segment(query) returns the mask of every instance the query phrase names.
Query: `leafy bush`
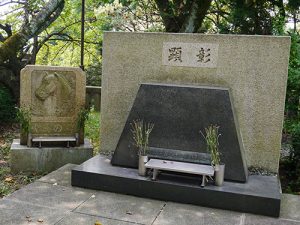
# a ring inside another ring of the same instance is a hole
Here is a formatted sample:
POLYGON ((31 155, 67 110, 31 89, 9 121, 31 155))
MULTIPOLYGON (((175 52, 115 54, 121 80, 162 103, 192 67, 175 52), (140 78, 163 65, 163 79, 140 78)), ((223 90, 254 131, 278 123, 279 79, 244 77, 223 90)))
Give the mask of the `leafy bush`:
POLYGON ((9 90, 5 86, 0 84, 0 123, 3 122, 9 122, 14 120, 15 119, 16 111, 15 106, 15 102, 12 97, 9 90))
POLYGON ((101 86, 101 82, 102 66, 101 62, 96 61, 91 65, 87 66, 85 70, 86 72, 86 82, 88 86, 101 86))
POLYGON ((100 131, 100 113, 95 111, 94 108, 91 108, 90 111, 89 116, 85 123, 85 136, 90 139, 94 148, 94 154, 100 153, 99 152, 99 147, 100 141, 99 143, 100 131))
POLYGON ((281 165, 286 171, 285 175, 288 183, 288 192, 300 192, 300 108, 299 104, 300 96, 300 38, 299 34, 292 34, 291 37, 292 38, 289 67, 288 82, 287 88, 286 105, 286 118, 284 126, 286 132, 290 137, 290 141, 292 145, 292 149, 289 157, 281 161, 281 165))

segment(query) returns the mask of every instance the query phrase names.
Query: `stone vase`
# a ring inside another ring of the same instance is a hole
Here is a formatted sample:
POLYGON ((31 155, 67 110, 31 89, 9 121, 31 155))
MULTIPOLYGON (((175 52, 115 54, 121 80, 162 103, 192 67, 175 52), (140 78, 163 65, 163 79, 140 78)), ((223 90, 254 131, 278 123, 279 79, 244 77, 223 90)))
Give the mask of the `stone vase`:
POLYGON ((32 147, 32 134, 30 133, 28 133, 27 138, 27 145, 28 147, 32 147))
POLYGON ((146 176, 146 169, 145 165, 148 161, 148 156, 139 155, 139 161, 138 170, 138 174, 141 176, 146 176))
POLYGON ((215 165, 215 185, 218 186, 222 186, 224 181, 224 180, 225 164, 221 164, 219 165, 215 165))
POLYGON ((82 127, 81 129, 80 127, 79 134, 79 138, 78 136, 79 140, 78 142, 80 143, 78 143, 79 145, 84 144, 84 127, 82 127))
POLYGON ((23 145, 27 145, 28 137, 28 133, 22 130, 22 126, 20 129, 20 144, 23 145))

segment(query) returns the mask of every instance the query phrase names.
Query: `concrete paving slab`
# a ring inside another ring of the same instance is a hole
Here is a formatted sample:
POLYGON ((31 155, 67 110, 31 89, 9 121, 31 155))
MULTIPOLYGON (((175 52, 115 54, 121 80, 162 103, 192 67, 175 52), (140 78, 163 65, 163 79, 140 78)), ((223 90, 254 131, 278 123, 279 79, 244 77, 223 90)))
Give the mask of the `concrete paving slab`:
POLYGON ((98 192, 95 197, 88 200, 74 211, 77 212, 114 219, 118 219, 124 221, 139 223, 144 224, 152 224, 158 214, 165 204, 165 202, 148 199, 140 198, 131 196, 112 193, 106 192, 98 192))
POLYGON ((245 216, 244 223, 241 225, 300 225, 300 221, 290 220, 279 218, 278 219, 274 218, 273 218, 262 216, 252 215, 248 214, 246 215, 245 216))
POLYGON ((168 202, 159 215, 153 224, 154 225, 172 225, 176 224, 185 225, 240 225, 241 216, 244 214, 240 213, 223 210, 220 210, 190 205, 175 203, 168 202))
POLYGON ((188 225, 277 225, 300 225, 300 196, 295 195, 283 194, 282 197, 281 214, 279 219, 210 208, 177 203, 159 201, 107 192, 71 187, 70 184, 70 171, 74 165, 69 164, 54 172, 0 200, 0 225, 30 224, 57 225, 93 225, 97 220, 104 225, 127 225, 134 224, 169 225, 173 224, 188 225), (43 219, 42 223, 36 220, 43 219), (30 218, 31 222, 27 222, 30 218))
POLYGON ((56 224, 54 225, 94 225, 96 221, 99 221, 101 224, 106 225, 132 225, 137 223, 126 222, 119 220, 117 220, 95 216, 87 215, 79 213, 75 213, 71 212, 68 216, 64 218, 56 224))
POLYGON ((281 213, 280 217, 287 219, 290 219, 300 221, 300 195, 283 194, 282 196, 281 207, 281 213))
POLYGON ((11 194, 8 198, 14 201, 21 201, 37 205, 57 208, 58 209, 70 210, 74 209, 87 200, 93 195, 96 191, 82 189, 76 188, 70 188, 62 186, 49 184, 40 182, 35 182, 11 194))
POLYGON ((45 207, 27 203, 25 202, 16 202, 11 200, 5 199, 0 200, 0 224, 3 225, 34 225, 39 224, 48 225, 52 225, 62 219, 66 214, 64 211, 53 208, 45 207), (44 222, 38 222, 38 220, 42 220, 44 222))
POLYGON ((38 181, 54 184, 55 183, 62 186, 71 186, 71 170, 76 166, 78 166, 75 164, 66 164, 66 165, 58 169, 39 179, 38 181))

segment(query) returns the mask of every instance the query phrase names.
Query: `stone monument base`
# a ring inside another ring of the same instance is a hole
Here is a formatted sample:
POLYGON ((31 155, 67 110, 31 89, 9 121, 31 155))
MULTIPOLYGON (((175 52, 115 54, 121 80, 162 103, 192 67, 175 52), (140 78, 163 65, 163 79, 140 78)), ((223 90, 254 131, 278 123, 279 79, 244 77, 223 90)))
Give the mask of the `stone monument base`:
POLYGON ((11 170, 13 173, 20 172, 36 172, 40 173, 49 172, 53 171, 68 163, 80 164, 89 159, 93 156, 93 148, 91 144, 88 139, 85 139, 85 144, 81 145, 77 147, 44 147, 40 148, 36 147, 28 147, 20 144, 20 139, 14 139, 11 148, 11 170))
POLYGON ((76 167, 72 171, 72 185, 80 187, 133 195, 146 198, 152 198, 167 201, 171 201, 198 205, 229 210, 258 214, 275 217, 279 217, 281 197, 281 188, 277 176, 270 176, 250 175, 246 183, 224 182, 223 186, 219 187, 209 184, 201 189, 201 177, 184 175, 161 173, 156 181, 152 181, 150 177, 146 177, 138 176, 137 169, 114 166, 111 165, 110 160, 98 155, 76 167))

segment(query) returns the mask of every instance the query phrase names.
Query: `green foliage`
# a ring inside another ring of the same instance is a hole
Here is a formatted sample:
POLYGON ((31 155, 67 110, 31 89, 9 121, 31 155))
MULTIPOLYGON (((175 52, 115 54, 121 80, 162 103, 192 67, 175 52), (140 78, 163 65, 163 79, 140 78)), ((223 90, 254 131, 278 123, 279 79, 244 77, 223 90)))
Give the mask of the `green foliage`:
POLYGON ((289 63, 288 80, 287 86, 286 105, 286 109, 289 119, 291 119, 291 117, 297 117, 299 112, 299 107, 300 85, 300 35, 298 34, 292 34, 291 37, 291 44, 290 59, 289 63))
POLYGON ((132 136, 136 147, 138 148, 138 154, 144 156, 147 154, 148 149, 149 137, 154 127, 154 124, 145 122, 142 120, 135 120, 130 124, 131 126, 131 132, 133 136, 132 136))
POLYGON ((17 115, 17 119, 21 126, 21 132, 28 133, 31 131, 31 111, 29 109, 23 108, 18 108, 17 115))
POLYGON ((15 107, 15 103, 8 89, 4 86, 0 84, 0 123, 5 122, 9 122, 14 120, 15 118, 16 112, 15 107))
POLYGON ((94 154, 95 154, 99 153, 99 149, 100 141, 99 143, 100 131, 100 113, 95 111, 93 107, 90 110, 89 118, 87 120, 85 124, 85 137, 89 138, 89 141, 90 139, 94 149, 94 154))
MULTIPOLYGON (((11 192, 11 190, 9 186, 10 185, 8 185, 4 183, 0 182, 0 198, 7 195, 11 192)), ((0 169, 1 171, 1 167, 0 169)))
POLYGON ((221 135, 220 133, 219 135, 219 126, 215 125, 211 125, 206 128, 205 129, 205 134, 200 131, 201 135, 202 135, 206 142, 207 147, 207 151, 211 154, 211 162, 213 166, 220 165, 220 157, 219 146, 219 142, 218 140, 221 135))
POLYGON ((6 144, 1 145, 0 148, 0 159, 7 159, 9 158, 10 150, 10 144, 4 143, 6 144))
POLYGON ((83 129, 85 125, 86 120, 87 121, 88 120, 90 111, 88 109, 84 109, 84 108, 80 110, 77 117, 77 124, 76 122, 78 133, 82 127, 83 129))
POLYGON ((101 86, 101 81, 102 63, 99 61, 97 61, 87 67, 85 70, 86 74, 86 84, 89 86, 101 86))
POLYGON ((95 9, 95 14, 97 18, 102 20, 106 22, 107 28, 111 30, 136 32, 137 31, 163 31, 163 27, 161 17, 160 17, 154 0, 116 0, 112 1, 106 1, 95 9))
POLYGON ((12 174, 11 171, 9 162, 10 158, 10 147, 13 140, 13 139, 17 137, 17 131, 14 125, 10 123, 10 125, 6 124, 6 125, 1 127, 0 134, 0 198, 11 193, 24 185, 26 185, 41 177, 42 174, 38 174, 34 173, 30 174, 16 173, 18 174, 12 174))
POLYGON ((299 105, 300 89, 300 38, 299 34, 291 34, 291 48, 289 65, 288 82, 287 86, 286 105, 286 118, 284 126, 286 133, 290 136, 292 147, 291 152, 289 157, 282 160, 281 164, 288 173, 286 173, 286 179, 288 180, 289 192, 300 192, 300 109, 299 105))

